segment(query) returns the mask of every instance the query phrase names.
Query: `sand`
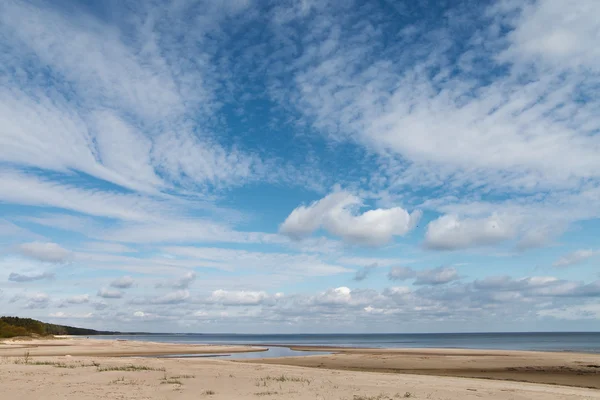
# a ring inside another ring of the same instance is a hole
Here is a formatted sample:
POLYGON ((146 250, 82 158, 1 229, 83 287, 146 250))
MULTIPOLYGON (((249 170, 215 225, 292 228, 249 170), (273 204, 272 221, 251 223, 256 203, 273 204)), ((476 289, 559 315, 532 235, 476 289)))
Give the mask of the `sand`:
POLYGON ((54 339, 8 340, 0 341, 0 356, 21 356, 27 351, 32 357, 41 356, 62 356, 66 355, 77 356, 112 356, 121 357, 125 356, 154 355, 199 354, 224 354, 244 352, 267 351, 266 347, 250 346, 195 345, 137 341, 89 339, 73 337, 58 337, 54 339))
MULTIPOLYGON (((261 363, 290 365, 343 370, 381 372, 462 377, 510 380, 537 383, 556 384, 600 389, 600 354, 590 354, 559 352, 543 352, 443 349, 349 349, 297 346, 292 348, 296 350, 308 350, 331 351, 336 353, 324 356, 294 357, 261 360, 261 363)), ((252 360, 247 362, 257 362, 252 360)))
POLYGON ((10 399, 288 399, 306 400, 310 399, 383 400, 406 398, 451 400, 460 399, 600 399, 600 391, 586 388, 495 380, 397 373, 371 372, 348 370, 355 368, 373 370, 379 365, 388 364, 395 359, 421 359, 435 370, 453 363, 486 362, 493 366, 494 360, 504 364, 508 360, 535 361, 549 367, 561 355, 567 364, 577 362, 599 363, 600 356, 565 353, 479 352, 460 351, 448 354, 441 350, 387 351, 349 350, 343 354, 258 360, 247 362, 209 358, 180 359, 132 358, 113 357, 117 353, 158 354, 227 352, 231 350, 247 351, 253 348, 245 346, 197 346, 153 343, 102 341, 79 339, 66 339, 53 341, 14 342, 0 345, 0 397, 10 399), (315 363, 330 363, 330 367, 316 367, 315 363), (312 366, 282 365, 284 363, 312 366), (30 357, 24 358, 27 350, 30 357))

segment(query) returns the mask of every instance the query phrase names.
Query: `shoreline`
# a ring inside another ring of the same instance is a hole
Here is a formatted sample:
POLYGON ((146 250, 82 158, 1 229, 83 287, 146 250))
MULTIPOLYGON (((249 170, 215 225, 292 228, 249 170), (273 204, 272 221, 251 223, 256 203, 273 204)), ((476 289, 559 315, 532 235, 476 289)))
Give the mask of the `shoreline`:
POLYGON ((84 356, 109 357, 121 357, 165 355, 239 353, 268 351, 267 347, 255 346, 233 345, 188 344, 153 342, 110 339, 90 339, 82 337, 62 337, 57 339, 44 339, 16 340, 10 339, 0 342, 0 356, 18 357, 23 356, 24 352, 28 352, 30 357, 84 356))
MULTIPOLYGON (((382 353, 412 353, 410 354, 421 353, 426 354, 432 351, 435 352, 443 351, 448 353, 455 352, 464 352, 468 355, 475 356, 479 353, 486 354, 496 353, 497 355, 509 353, 530 353, 537 354, 541 353, 564 354, 600 355, 600 352, 586 352, 570 350, 530 350, 508 349, 482 348, 454 347, 370 347, 348 346, 309 345, 260 343, 260 346, 269 347, 278 347, 289 348, 290 350, 310 352, 313 351, 322 351, 334 353, 355 353, 359 352, 377 354, 382 353)), ((255 346, 257 344, 243 343, 242 346, 255 346)))
POLYGON ((299 351, 332 351, 331 355, 313 355, 264 359, 240 360, 234 361, 244 363, 299 366, 308 368, 395 374, 409 374, 429 376, 444 376, 559 385, 600 389, 600 354, 594 353, 489 350, 430 348, 394 348, 390 349, 360 348, 344 348, 325 346, 290 346, 291 349, 299 351))
MULTIPOLYGON (((263 370, 268 370, 275 375, 290 368, 305 375, 318 376, 326 373, 341 377, 357 376, 366 379, 417 381, 426 386, 443 379, 454 379, 462 385, 476 385, 483 388, 491 385, 513 385, 519 382, 525 385, 580 388, 587 388, 600 396, 600 354, 589 353, 489 350, 467 349, 397 348, 356 348, 329 346, 313 346, 269 344, 262 347, 239 345, 212 345, 151 342, 110 339, 64 338, 55 339, 7 340, 0 342, 0 357, 4 364, 16 364, 26 359, 31 360, 25 367, 18 367, 25 371, 38 371, 43 374, 54 370, 45 366, 76 362, 86 366, 107 363, 157 365, 167 369, 182 368, 194 369, 201 366, 220 368, 222 375, 228 375, 239 369, 256 373, 263 370), (206 355, 266 351, 270 347, 284 347, 297 351, 305 351, 306 355, 269 358, 235 359, 202 357, 194 358, 175 357, 186 354, 206 355), (331 353, 326 355, 311 355, 310 351, 327 351, 331 353), (151 357, 161 355, 174 355, 168 358, 151 357)), ((4 370, 0 370, 0 383, 12 384, 10 380, 3 381, 4 370)), ((84 368, 86 376, 97 378, 84 368)))

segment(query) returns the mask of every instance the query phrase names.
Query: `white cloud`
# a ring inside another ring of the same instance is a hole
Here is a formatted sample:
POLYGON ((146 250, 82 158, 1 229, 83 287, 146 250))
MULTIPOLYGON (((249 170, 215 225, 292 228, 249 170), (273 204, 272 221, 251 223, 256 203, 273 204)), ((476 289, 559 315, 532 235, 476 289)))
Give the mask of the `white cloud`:
MULTIPOLYGON (((196 27, 182 26, 174 9, 164 10, 156 5, 142 5, 147 21, 131 21, 133 30, 131 40, 124 41, 118 26, 109 25, 87 13, 75 9, 67 15, 50 5, 12 3, 3 5, 0 19, 6 46, 1 61, 9 69, 20 73, 9 73, 0 95, 0 114, 3 129, 0 145, 4 150, 0 156, 3 161, 61 172, 79 171, 133 190, 152 193, 176 183, 204 186, 236 184, 260 178, 267 174, 280 174, 281 169, 266 169, 259 157, 235 148, 225 148, 206 132, 198 134, 199 126, 190 123, 190 118, 209 118, 220 105, 213 92, 218 89, 216 70, 208 64, 200 46, 194 46, 198 52, 193 56, 181 41, 181 33, 195 32, 195 44, 207 33, 196 27), (55 84, 50 88, 34 79, 22 79, 21 74, 39 75, 48 74, 55 84), (174 17, 173 24, 158 23, 174 17), (161 175, 172 180, 166 183, 161 175)), ((215 22, 226 16, 218 7, 202 10, 201 14, 211 13, 207 19, 215 22)))
POLYGON ((177 304, 186 301, 190 296, 188 290, 180 290, 172 292, 160 296, 149 300, 151 304, 177 304))
POLYGON ((84 319, 91 318, 95 315, 92 313, 81 313, 77 314, 61 312, 54 312, 56 313, 51 313, 50 312, 49 317, 53 318, 64 319, 70 319, 68 318, 77 319, 84 319))
POLYGON ((508 36, 511 43, 510 47, 503 53, 502 58, 507 59, 523 58, 534 63, 543 63, 555 68, 564 69, 579 69, 583 68, 599 71, 597 61, 600 56, 600 51, 595 44, 600 36, 600 26, 594 16, 600 12, 600 5, 595 0, 584 0, 573 3, 548 0, 541 0, 534 3, 525 3, 517 5, 524 9, 511 23, 515 28, 508 36))
POLYGON ((270 298, 270 296, 265 291, 237 291, 217 290, 212 292, 211 296, 209 297, 209 301, 225 305, 235 305, 233 306, 241 305, 257 305, 270 298))
POLYGON ((23 255, 39 261, 53 263, 58 263, 67 261, 71 253, 56 243, 48 242, 33 242, 29 243, 24 243, 18 246, 17 250, 23 255))
POLYGON ((314 297, 314 302, 320 304, 349 304, 352 300, 352 290, 347 287, 337 287, 339 288, 330 289, 314 297))
POLYGON ((591 304, 573 305, 569 305, 548 309, 540 310, 537 315, 544 317, 552 317, 561 320, 571 321, 580 320, 591 319, 595 320, 600 319, 600 304, 596 303, 589 303, 591 304))
MULTIPOLYGON (((521 205, 524 211, 540 208, 535 221, 519 231, 522 236, 519 246, 524 249, 545 244, 571 223, 598 213, 600 202, 585 193, 600 187, 600 160, 598 156, 600 119, 596 112, 599 102, 593 88, 600 82, 596 45, 600 25, 594 17, 599 5, 593 0, 585 0, 574 5, 567 2, 545 0, 532 2, 504 2, 490 6, 457 7, 447 14, 447 24, 433 26, 424 21, 410 27, 411 35, 399 35, 394 44, 383 44, 390 32, 384 24, 372 30, 372 21, 382 11, 375 8, 367 15, 358 10, 339 9, 334 6, 319 10, 319 20, 301 18, 312 34, 304 38, 300 59, 289 59, 291 77, 284 73, 273 74, 272 97, 288 106, 294 106, 303 116, 302 120, 336 143, 347 142, 365 147, 367 154, 379 154, 379 172, 370 172, 367 185, 373 192, 403 200, 403 204, 420 204, 425 190, 450 203, 463 205, 475 199, 497 209, 506 204, 521 205), (551 224, 545 229, 529 235, 529 228, 537 229, 536 223, 551 224), (588 199, 586 206, 578 207, 569 201, 575 198, 588 199), (415 194, 406 194, 407 188, 418 188, 415 194), (464 20, 476 20, 479 24, 465 24, 464 20), (357 26, 355 20, 366 21, 357 26)), ((510 225, 504 235, 485 235, 484 243, 497 243, 512 237, 510 225)), ((473 240, 464 240, 460 244, 443 239, 442 246, 467 246, 473 240)), ((275 24, 277 32, 287 38, 289 26, 275 24)), ((311 230, 305 223, 297 234, 311 230)))
POLYGON ((249 251, 207 247, 171 246, 163 249, 170 254, 192 258, 199 265, 207 265, 226 270, 247 270, 252 268, 273 273, 297 276, 325 276, 338 274, 351 271, 346 268, 323 260, 315 254, 293 254, 270 252, 249 251))
POLYGON ((491 276, 483 279, 474 281, 474 287, 478 289, 489 290, 517 290, 527 288, 534 288, 543 287, 554 284, 559 281, 557 278, 553 277, 536 276, 516 279, 508 276, 491 276))
POLYGON ((42 280, 46 280, 54 278, 54 274, 50 272, 45 272, 37 271, 39 272, 21 273, 11 272, 7 280, 15 282, 26 282, 42 280))
POLYGON ((124 276, 113 280, 110 284, 110 286, 116 288, 121 289, 125 289, 133 287, 134 281, 130 276, 124 276))
POLYGON ((50 303, 50 297, 45 293, 37 292, 39 293, 21 293, 14 296, 12 298, 10 301, 12 303, 24 301, 25 303, 24 307, 27 309, 40 309, 47 308, 50 303))
POLYGON ((405 210, 399 207, 369 210, 362 213, 357 212, 362 205, 362 201, 357 197, 345 191, 336 191, 308 206, 300 206, 293 210, 280 227, 280 232, 295 238, 305 237, 322 227, 332 234, 341 237, 348 242, 371 245, 381 245, 387 243, 395 236, 403 236, 415 227, 421 215, 418 210, 410 214, 405 210))
POLYGON ((69 297, 64 300, 65 303, 72 304, 82 304, 89 303, 90 299, 89 295, 85 294, 86 295, 78 295, 69 297))
POLYGON ((33 232, 23 228, 11 222, 6 220, 0 219, 0 241, 5 243, 10 242, 21 242, 25 240, 43 240, 44 237, 33 232))
POLYGON ((566 267, 584 262, 586 260, 600 253, 590 249, 582 249, 573 252, 561 257, 552 264, 553 267, 566 267))
POLYGON ((389 280, 398 280, 402 281, 405 280, 414 279, 414 285, 438 285, 447 283, 461 279, 456 268, 450 267, 441 267, 419 270, 417 271, 409 267, 394 267, 389 270, 388 277, 389 280))
POLYGON ((187 289, 195 281, 196 277, 196 273, 192 271, 186 273, 182 276, 174 280, 159 283, 155 286, 158 288, 165 287, 169 287, 175 289, 187 289))
POLYGON ((250 233, 238 232, 223 224, 214 222, 207 218, 188 219, 184 220, 173 216, 155 220, 151 222, 129 223, 116 226, 91 234, 99 239, 131 243, 169 243, 214 242, 224 242, 235 243, 258 242, 268 235, 257 233, 250 233))
POLYGON ((105 288, 101 288, 97 293, 97 296, 100 297, 108 299, 118 299, 122 298, 124 294, 121 291, 117 290, 113 290, 105 288))
POLYGON ((26 174, 5 171, 0 174, 0 180, 4 183, 0 187, 0 200, 11 203, 48 207, 55 207, 91 215, 128 220, 152 220, 159 212, 165 212, 165 206, 156 201, 136 195, 98 190, 86 190, 72 185, 60 183, 26 174))
POLYGON ((485 218, 460 218, 456 215, 445 215, 433 221, 428 224, 425 236, 425 245, 429 248, 439 250, 452 250, 466 248, 483 245, 490 245, 499 243, 515 237, 517 233, 516 222, 513 218, 504 216, 495 215, 485 218))

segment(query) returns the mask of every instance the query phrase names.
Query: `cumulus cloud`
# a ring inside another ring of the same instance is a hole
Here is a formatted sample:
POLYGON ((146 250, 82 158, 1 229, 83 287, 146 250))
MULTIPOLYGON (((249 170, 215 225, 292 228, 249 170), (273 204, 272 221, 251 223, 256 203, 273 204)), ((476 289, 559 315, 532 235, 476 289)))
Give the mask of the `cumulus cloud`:
POLYGON ((9 281, 18 282, 27 282, 41 280, 46 280, 54 278, 54 274, 50 272, 41 272, 21 273, 17 273, 11 272, 8 278, 9 281))
POLYGON ((330 233, 341 237, 348 242, 369 245, 381 245, 386 243, 396 236, 403 236, 415 227, 421 215, 420 211, 416 211, 411 214, 399 207, 369 210, 363 213, 357 212, 363 204, 361 199, 345 191, 337 191, 307 206, 300 206, 293 210, 280 227, 280 232, 294 238, 304 238, 320 228, 323 228, 330 233))
POLYGON ((134 279, 129 276, 124 276, 114 280, 110 283, 110 286, 116 288, 120 289, 124 289, 131 288, 134 283, 134 279))
POLYGON ((451 250, 462 249, 476 246, 496 244, 514 237, 517 232, 515 223, 511 218, 495 215, 485 218, 460 218, 456 215, 445 215, 433 221, 428 224, 425 236, 425 246, 432 249, 439 250, 451 250))
POLYGON ((59 245, 51 242, 33 242, 29 243, 24 243, 18 246, 17 250, 23 255, 36 260, 44 262, 57 263, 63 262, 67 260, 70 254, 70 252, 59 245))
POLYGON ((337 304, 347 304, 351 302, 352 298, 352 290, 347 287, 339 287, 337 288, 329 289, 315 296, 312 300, 315 303, 323 305, 324 304, 336 305, 337 304))
POLYGON ((118 290, 113 290, 105 288, 101 288, 97 293, 97 296, 100 297, 108 299, 118 299, 123 297, 124 293, 118 290))
POLYGON ((212 292, 211 296, 209 297, 209 301, 225 305, 258 305, 271 297, 265 291, 237 291, 217 290, 212 292))
POLYGON ((582 249, 573 252, 561 257, 552 264, 552 266, 557 268, 566 267, 581 263, 590 258, 596 255, 600 254, 600 252, 595 250, 587 249, 582 249))

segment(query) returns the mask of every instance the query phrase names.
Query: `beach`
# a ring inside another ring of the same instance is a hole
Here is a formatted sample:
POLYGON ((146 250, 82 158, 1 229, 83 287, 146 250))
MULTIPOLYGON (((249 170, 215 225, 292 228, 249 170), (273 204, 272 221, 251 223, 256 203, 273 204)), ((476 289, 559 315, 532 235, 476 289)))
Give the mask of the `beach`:
MULTIPOLYGON (((401 398, 448 399, 600 399, 597 383, 600 379, 600 355, 596 354, 471 350, 420 349, 361 349, 317 348, 321 351, 332 351, 329 355, 243 360, 233 360, 210 358, 149 358, 141 356, 188 354, 206 355, 265 350, 257 346, 194 345, 73 338, 50 340, 6 341, 0 344, 0 384, 4 397, 12 399, 198 399, 314 399, 381 400, 401 398)), ((298 346, 296 350, 314 350, 318 349, 298 346)))

